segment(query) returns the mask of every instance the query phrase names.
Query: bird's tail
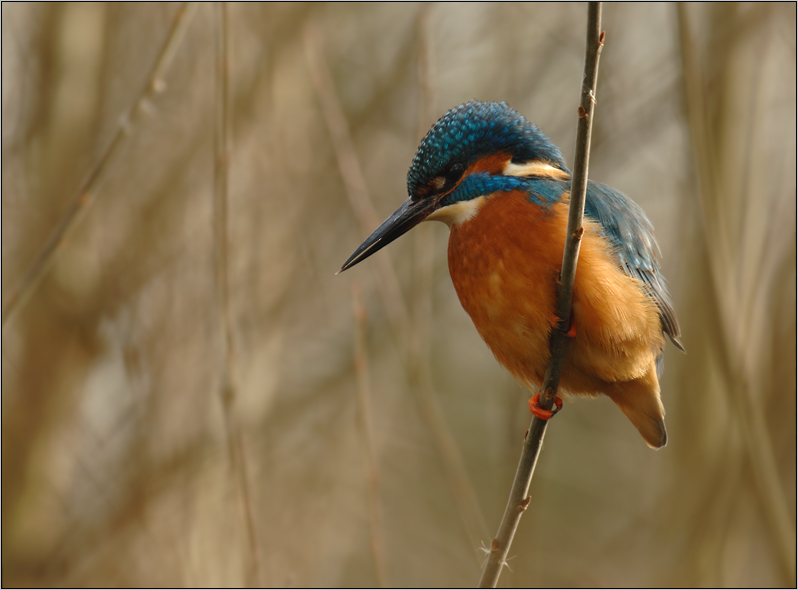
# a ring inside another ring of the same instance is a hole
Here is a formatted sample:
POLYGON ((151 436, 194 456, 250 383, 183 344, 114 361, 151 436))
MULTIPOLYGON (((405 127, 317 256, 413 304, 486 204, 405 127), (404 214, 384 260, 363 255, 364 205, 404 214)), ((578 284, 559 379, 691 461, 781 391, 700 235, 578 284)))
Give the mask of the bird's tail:
POLYGON ((667 434, 664 421, 665 411, 660 398, 660 390, 657 378, 655 365, 653 362, 647 373, 642 377, 631 381, 614 383, 612 389, 606 393, 630 420, 650 447, 656 449, 663 447, 667 444, 667 434))

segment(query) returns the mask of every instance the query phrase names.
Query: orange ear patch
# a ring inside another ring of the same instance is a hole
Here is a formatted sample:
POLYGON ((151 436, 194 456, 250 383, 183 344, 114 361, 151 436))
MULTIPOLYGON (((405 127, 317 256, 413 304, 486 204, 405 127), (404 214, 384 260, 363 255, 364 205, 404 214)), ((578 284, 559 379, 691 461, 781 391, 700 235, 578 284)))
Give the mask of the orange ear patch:
POLYGON ((463 175, 463 179, 470 174, 479 173, 498 174, 502 172, 507 164, 511 159, 510 155, 503 152, 489 155, 481 158, 469 166, 463 175))

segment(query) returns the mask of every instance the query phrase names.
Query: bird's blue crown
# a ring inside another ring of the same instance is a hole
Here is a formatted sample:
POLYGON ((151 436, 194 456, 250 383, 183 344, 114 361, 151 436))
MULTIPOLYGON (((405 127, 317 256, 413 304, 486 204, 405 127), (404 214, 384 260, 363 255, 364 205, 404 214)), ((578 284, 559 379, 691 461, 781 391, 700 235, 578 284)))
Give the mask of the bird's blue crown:
POLYGON ((413 195, 422 187, 438 176, 453 162, 462 163, 465 167, 483 157, 502 152, 509 154, 514 163, 537 161, 547 162, 563 170, 568 170, 559 149, 533 124, 504 102, 482 102, 473 100, 450 110, 434 124, 421 142, 408 174, 407 181, 409 194, 413 195))

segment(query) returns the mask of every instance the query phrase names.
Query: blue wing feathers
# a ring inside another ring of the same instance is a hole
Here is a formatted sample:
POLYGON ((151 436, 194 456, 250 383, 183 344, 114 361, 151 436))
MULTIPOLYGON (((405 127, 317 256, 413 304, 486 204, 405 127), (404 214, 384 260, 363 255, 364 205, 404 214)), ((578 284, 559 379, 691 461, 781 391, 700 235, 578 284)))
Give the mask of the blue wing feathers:
POLYGON ((663 330, 680 350, 684 351, 680 338, 680 328, 669 293, 659 269, 658 262, 661 253, 653 236, 653 227, 641 208, 627 196, 611 187, 592 181, 588 181, 585 208, 585 213, 597 221, 604 228, 605 235, 616 247, 619 264, 626 274, 641 281, 647 292, 659 309, 663 330))
MULTIPOLYGON (((607 239, 614 245, 619 265, 627 276, 638 279, 659 310, 663 330, 680 350, 684 351, 680 338, 680 326, 667 287, 658 267, 660 252, 653 235, 653 227, 641 208, 627 196, 613 188, 594 181, 588 181, 586 196, 585 213, 600 224, 607 239)), ((530 199, 541 204, 559 201, 563 192, 569 188, 569 181, 538 177, 529 179, 530 199)))

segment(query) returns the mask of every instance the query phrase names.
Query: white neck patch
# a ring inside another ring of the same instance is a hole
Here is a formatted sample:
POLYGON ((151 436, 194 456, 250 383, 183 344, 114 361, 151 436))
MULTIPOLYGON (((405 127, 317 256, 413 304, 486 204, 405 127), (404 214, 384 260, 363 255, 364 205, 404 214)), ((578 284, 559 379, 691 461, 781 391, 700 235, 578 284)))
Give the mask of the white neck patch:
POLYGON ((461 224, 474 218, 487 200, 485 196, 480 196, 473 199, 458 202, 441 208, 426 217, 425 221, 440 221, 447 224, 451 228, 456 225, 461 224))

